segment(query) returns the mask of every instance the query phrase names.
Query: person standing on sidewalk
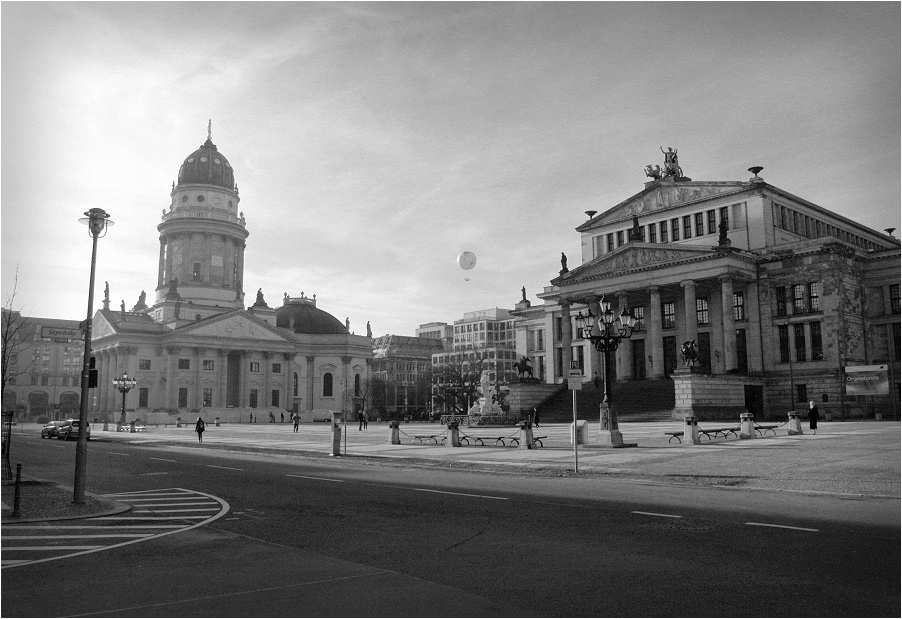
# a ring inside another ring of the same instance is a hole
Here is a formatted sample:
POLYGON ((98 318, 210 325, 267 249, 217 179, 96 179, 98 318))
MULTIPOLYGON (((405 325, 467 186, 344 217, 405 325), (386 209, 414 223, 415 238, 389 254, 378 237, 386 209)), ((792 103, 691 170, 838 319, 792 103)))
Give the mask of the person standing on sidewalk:
POLYGON ((298 432, 299 424, 300 417, 298 412, 296 412, 292 415, 293 425, 293 432, 297 433, 298 432))
POLYGON ((195 427, 195 431, 198 435, 199 442, 202 442, 202 435, 205 430, 205 424, 201 417, 198 417, 195 427))
POLYGON ((813 401, 809 401, 809 407, 808 412, 809 426, 815 435, 816 434, 817 426, 819 419, 819 412, 817 407, 813 401))
POLYGON ((369 416, 366 410, 364 410, 362 414, 363 416, 363 427, 365 431, 368 427, 368 424, 369 416))

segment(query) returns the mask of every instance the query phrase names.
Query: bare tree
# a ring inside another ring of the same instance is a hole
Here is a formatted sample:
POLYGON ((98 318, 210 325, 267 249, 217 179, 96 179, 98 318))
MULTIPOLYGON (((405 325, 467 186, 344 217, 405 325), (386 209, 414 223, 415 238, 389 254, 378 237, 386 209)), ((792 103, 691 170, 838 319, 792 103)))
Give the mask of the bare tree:
POLYGON ((466 414, 473 403, 481 397, 480 380, 482 372, 486 367, 487 351, 480 349, 475 349, 470 351, 457 351, 451 354, 450 359, 446 362, 432 367, 432 374, 433 392, 436 399, 436 403, 451 414, 466 414))
POLYGON ((18 269, 17 267, 12 291, 6 300, 2 308, 2 318, 0 318, 0 354, 2 365, 2 389, 4 393, 7 385, 18 376, 28 373, 32 359, 28 359, 26 364, 21 363, 20 354, 30 346, 30 325, 28 319, 22 317, 20 312, 14 309, 15 298, 17 293, 18 277, 18 269))

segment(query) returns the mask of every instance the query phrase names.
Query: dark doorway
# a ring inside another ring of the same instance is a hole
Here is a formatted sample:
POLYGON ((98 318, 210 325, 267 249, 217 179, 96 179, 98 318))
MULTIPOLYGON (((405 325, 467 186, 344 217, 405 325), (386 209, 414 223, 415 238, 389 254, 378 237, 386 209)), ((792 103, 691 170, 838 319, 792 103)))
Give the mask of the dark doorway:
POLYGON ((759 420, 763 419, 764 413, 763 386, 759 386, 745 385, 745 406, 748 412, 752 414, 754 418, 759 420))
POLYGON ((646 378, 645 345, 644 340, 635 340, 631 342, 632 346, 632 350, 633 378, 641 380, 646 378))
POLYGON ((241 372, 242 368, 243 356, 240 352, 234 351, 229 353, 228 357, 227 378, 227 398, 226 405, 230 407, 241 407, 240 380, 241 372))
POLYGON ((748 365, 747 350, 746 333, 745 329, 736 329, 736 340, 737 362, 737 368, 740 374, 748 374, 748 365))
POLYGON ((711 374, 710 345, 710 334, 706 332, 698 333, 697 346, 698 344, 698 364, 699 372, 705 374, 711 374))
POLYGON ((677 355, 676 336, 668 336, 663 338, 664 369, 665 376, 670 376, 677 367, 677 355))

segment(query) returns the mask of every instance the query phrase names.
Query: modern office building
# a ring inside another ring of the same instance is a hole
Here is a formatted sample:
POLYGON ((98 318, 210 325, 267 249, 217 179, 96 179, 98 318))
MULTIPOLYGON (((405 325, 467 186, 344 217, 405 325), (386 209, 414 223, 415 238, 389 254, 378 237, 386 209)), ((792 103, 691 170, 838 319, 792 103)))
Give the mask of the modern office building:
POLYGON ((647 181, 642 191, 609 208, 588 212, 590 218, 576 229, 581 239, 581 264, 571 269, 563 259, 561 271, 538 296, 545 303, 533 306, 524 298, 513 312, 518 318, 517 352, 531 358, 546 383, 563 383, 574 360, 587 381, 604 375, 601 356, 577 327, 577 317, 590 311, 597 319, 602 295, 611 302, 617 315, 627 307, 636 319, 636 330, 616 351, 616 381, 674 380, 676 418, 689 412, 705 417, 735 418, 741 410, 778 418, 814 399, 822 410, 845 416, 896 413, 899 403, 900 318, 900 242, 889 234, 878 232, 766 182, 755 167, 748 181, 693 181, 680 171, 647 181), (852 394, 844 385, 850 367, 873 366, 891 386, 888 392, 865 396, 852 394), (695 341, 699 364, 688 378, 675 371, 685 365, 678 352, 687 341, 695 341))
POLYGON ((373 340, 373 349, 372 372, 373 381, 370 402, 377 415, 384 417, 391 415, 410 416, 418 418, 429 411, 431 399, 431 367, 433 354, 443 349, 443 342, 439 339, 416 336, 384 335, 373 340))

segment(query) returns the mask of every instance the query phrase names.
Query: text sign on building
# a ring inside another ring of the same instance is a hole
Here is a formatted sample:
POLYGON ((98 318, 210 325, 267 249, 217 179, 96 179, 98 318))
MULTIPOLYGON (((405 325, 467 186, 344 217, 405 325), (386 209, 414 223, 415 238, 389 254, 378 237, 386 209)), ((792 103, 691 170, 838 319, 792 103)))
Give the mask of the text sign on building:
POLYGON ((846 395, 887 395, 889 392, 889 383, 888 378, 887 365, 870 365, 868 366, 848 366, 844 368, 845 375, 846 395))
POLYGON ((41 331, 41 338, 53 338, 66 340, 72 339, 83 340, 83 334, 81 330, 77 328, 72 328, 50 327, 42 326, 41 331))

